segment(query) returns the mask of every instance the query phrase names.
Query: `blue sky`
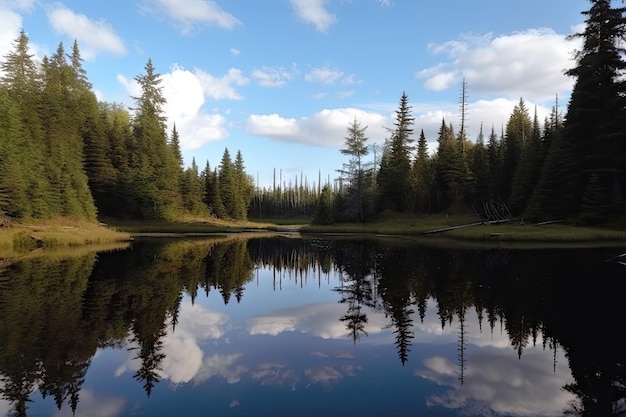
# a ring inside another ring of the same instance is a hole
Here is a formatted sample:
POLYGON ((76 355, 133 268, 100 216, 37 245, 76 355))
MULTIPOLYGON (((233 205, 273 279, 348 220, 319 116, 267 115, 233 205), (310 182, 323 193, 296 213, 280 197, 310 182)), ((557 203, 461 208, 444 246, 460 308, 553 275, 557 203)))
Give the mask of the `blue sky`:
POLYGON ((134 78, 142 73, 149 57, 162 77, 168 122, 177 126, 187 166, 194 156, 201 169, 208 161, 215 168, 226 147, 233 154, 241 149, 248 172, 263 186, 271 186, 274 170, 288 183, 303 174, 309 183, 316 182, 320 171, 323 181, 333 177, 347 158, 338 151, 343 145, 347 127, 356 118, 366 129, 370 144, 384 143, 403 92, 407 93, 415 118, 416 139, 422 128, 433 152, 436 145, 436 132, 443 118, 458 128, 461 79, 466 78, 468 91, 468 136, 474 140, 482 123, 489 132, 492 124, 499 133, 515 105, 522 97, 532 111, 536 106, 541 121, 554 104, 556 95, 564 112, 573 80, 562 73, 573 65, 571 57, 578 41, 566 41, 567 35, 580 30, 584 19, 580 12, 589 8, 588 0, 529 0, 522 2, 495 0, 450 0, 443 2, 411 0, 152 0, 68 1, 0 0, 0 55, 5 56, 22 28, 27 32, 35 57, 53 54, 60 41, 69 49, 74 39, 78 41, 88 76, 100 100, 133 105, 130 96, 139 94, 134 78))

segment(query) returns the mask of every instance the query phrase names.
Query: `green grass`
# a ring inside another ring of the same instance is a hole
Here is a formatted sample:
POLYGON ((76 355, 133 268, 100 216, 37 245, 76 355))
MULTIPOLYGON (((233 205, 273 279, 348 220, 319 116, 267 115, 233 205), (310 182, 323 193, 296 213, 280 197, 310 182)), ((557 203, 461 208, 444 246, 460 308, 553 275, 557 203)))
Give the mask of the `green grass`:
POLYGON ((22 255, 33 252, 39 249, 46 250, 64 248, 74 248, 86 246, 112 246, 127 245, 131 238, 129 233, 122 232, 110 227, 106 227, 92 222, 84 222, 71 219, 56 219, 24 224, 16 223, 8 227, 0 228, 0 259, 5 259, 24 256, 22 255))

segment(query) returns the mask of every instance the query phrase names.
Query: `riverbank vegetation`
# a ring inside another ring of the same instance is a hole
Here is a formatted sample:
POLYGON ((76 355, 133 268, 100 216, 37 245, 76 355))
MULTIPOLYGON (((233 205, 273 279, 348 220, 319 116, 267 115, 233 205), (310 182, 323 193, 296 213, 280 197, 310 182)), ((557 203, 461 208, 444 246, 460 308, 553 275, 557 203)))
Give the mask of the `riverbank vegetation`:
MULTIPOLYGON (((576 35, 585 41, 568 73, 576 82, 564 116, 556 99, 551 115, 542 122, 521 97, 505 126, 482 129, 477 138, 468 138, 465 126, 466 82, 461 84, 461 124, 457 127, 442 118, 435 151, 428 148, 429 141, 416 125, 408 95, 403 91, 388 138, 381 148, 368 142, 367 129, 356 118, 349 124, 342 153, 348 160, 338 171, 338 178, 313 181, 301 175, 285 180, 281 170, 275 173, 271 188, 255 187, 254 180, 246 171, 242 151, 232 154, 226 147, 218 163, 183 163, 176 124, 167 131, 160 77, 150 59, 136 80, 141 89, 132 111, 120 105, 98 101, 85 72, 77 42, 68 54, 61 42, 53 55, 36 62, 30 52, 28 36, 23 30, 1 63, 0 94, 0 219, 2 242, 19 242, 20 231, 16 226, 72 217, 87 225, 86 234, 101 221, 124 226, 125 232, 219 232, 261 228, 274 229, 289 219, 311 219, 304 232, 331 230, 335 232, 368 231, 389 234, 419 234, 450 218, 492 224, 448 230, 446 236, 457 238, 544 239, 562 234, 565 239, 575 234, 616 240, 626 222, 626 133, 622 124, 626 117, 626 64, 621 40, 625 37, 624 8, 613 8, 608 0, 592 0, 583 33, 576 35), (513 226, 557 221, 558 225, 542 229, 513 226), (598 227, 601 233, 589 232, 588 226, 598 227)), ((91 242, 67 233, 46 242, 91 242)))
POLYGON ((73 249, 89 245, 109 250, 115 248, 126 247, 131 240, 131 234, 110 227, 87 221, 63 219, 38 221, 27 224, 16 223, 0 228, 0 260, 20 257, 28 253, 44 248, 48 251, 60 250, 69 248, 73 249))

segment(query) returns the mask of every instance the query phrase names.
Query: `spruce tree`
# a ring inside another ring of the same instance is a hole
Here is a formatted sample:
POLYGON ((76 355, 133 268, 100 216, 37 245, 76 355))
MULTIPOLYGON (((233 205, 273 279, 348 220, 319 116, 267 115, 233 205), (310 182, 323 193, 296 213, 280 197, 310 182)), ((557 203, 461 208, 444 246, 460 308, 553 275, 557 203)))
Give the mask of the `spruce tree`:
POLYGON ((347 219, 355 220, 361 222, 365 221, 366 181, 366 176, 364 158, 370 151, 367 145, 368 138, 366 135, 367 126, 361 126, 360 122, 355 118, 347 128, 347 135, 344 139, 345 147, 339 150, 341 153, 350 157, 349 161, 343 164, 343 168, 340 172, 343 180, 348 184, 346 200, 346 206, 344 210, 344 214, 347 219))
POLYGON ((416 156, 411 169, 411 182, 410 186, 411 190, 413 211, 420 212, 428 212, 431 208, 431 199, 433 180, 432 162, 428 150, 428 144, 422 128, 418 140, 416 156))
POLYGON ((179 162, 167 143, 166 122, 163 107, 166 101, 162 93, 161 76, 156 72, 150 58, 145 67, 145 74, 139 75, 135 78, 142 90, 141 96, 134 98, 137 105, 133 122, 133 143, 129 144, 136 151, 131 160, 132 174, 134 178, 133 191, 137 197, 138 206, 140 210, 139 214, 143 217, 167 218, 175 215, 180 206, 181 201, 178 184, 180 168, 179 162))
POLYGON ((386 208, 398 211, 402 211, 408 209, 409 183, 411 164, 412 142, 414 141, 412 137, 414 122, 407 94, 403 91, 396 114, 394 124, 395 128, 391 132, 391 136, 389 140, 388 154, 383 153, 383 158, 387 158, 381 161, 381 169, 377 177, 379 193, 380 203, 381 208, 386 208))
POLYGON ((569 103, 562 135, 553 138, 535 198, 533 214, 541 218, 574 216, 580 211, 584 192, 589 189, 608 192, 614 211, 622 205, 626 191, 626 132, 623 127, 623 122, 626 118, 626 82, 624 75, 626 68, 624 42, 626 34, 625 7, 613 8, 610 0, 590 0, 591 8, 581 13, 586 17, 584 31, 573 36, 583 40, 583 47, 575 54, 576 66, 566 73, 576 79, 569 103), (558 178, 548 178, 547 175, 560 174, 558 178), (599 181, 600 187, 589 182, 599 181), (554 201, 553 195, 559 195, 558 201, 554 201))

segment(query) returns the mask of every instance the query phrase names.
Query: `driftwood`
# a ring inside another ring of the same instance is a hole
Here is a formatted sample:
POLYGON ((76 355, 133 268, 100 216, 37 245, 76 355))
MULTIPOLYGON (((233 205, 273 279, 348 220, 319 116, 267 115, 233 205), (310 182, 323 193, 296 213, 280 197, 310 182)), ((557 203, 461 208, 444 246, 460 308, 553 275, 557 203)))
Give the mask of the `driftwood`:
POLYGON ((511 219, 504 219, 500 220, 496 220, 479 222, 449 227, 422 232, 422 234, 432 234, 439 233, 462 228, 475 226, 482 225, 488 225, 500 223, 509 222, 511 219))

